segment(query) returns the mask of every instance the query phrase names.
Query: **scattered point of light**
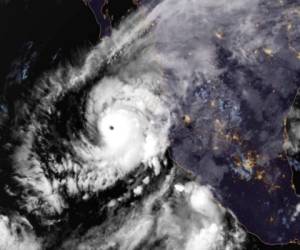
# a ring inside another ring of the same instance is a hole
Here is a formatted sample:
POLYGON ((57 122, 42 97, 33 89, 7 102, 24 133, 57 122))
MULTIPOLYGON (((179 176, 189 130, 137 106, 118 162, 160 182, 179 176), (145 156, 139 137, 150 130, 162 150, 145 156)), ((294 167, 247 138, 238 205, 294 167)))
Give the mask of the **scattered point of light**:
POLYGON ((256 174, 255 179, 259 180, 263 180, 265 175, 265 171, 257 171, 256 174))
POLYGON ((214 100, 213 99, 210 103, 211 108, 212 107, 216 107, 216 101, 214 100))
POLYGON ((186 114, 186 115, 183 116, 183 121, 185 125, 186 126, 190 125, 192 121, 191 117, 190 116, 186 114))
POLYGON ((215 32, 215 36, 219 39, 221 40, 224 39, 224 33, 222 32, 215 32))
POLYGON ((263 52, 268 56, 273 56, 273 52, 271 48, 263 48, 263 52))

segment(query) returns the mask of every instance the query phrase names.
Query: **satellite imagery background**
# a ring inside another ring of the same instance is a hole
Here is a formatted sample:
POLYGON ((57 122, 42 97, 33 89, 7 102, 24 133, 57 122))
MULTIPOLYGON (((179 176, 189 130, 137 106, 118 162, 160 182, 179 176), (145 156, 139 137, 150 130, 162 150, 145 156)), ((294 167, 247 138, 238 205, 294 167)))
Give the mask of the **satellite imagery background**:
POLYGON ((300 249, 300 153, 300 94, 297 94, 300 83, 300 2, 296 0, 179 0, 121 0, 57 0, 53 1, 23 0, 13 0, 0 2, 0 187, 0 249, 237 249, 300 249))

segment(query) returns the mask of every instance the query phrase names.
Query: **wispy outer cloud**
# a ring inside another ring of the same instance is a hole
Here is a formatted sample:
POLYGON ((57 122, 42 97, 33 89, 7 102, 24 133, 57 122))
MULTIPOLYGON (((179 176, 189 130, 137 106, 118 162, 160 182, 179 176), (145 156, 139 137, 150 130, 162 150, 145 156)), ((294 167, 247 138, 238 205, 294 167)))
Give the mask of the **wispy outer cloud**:
POLYGON ((0 232, 1 236, 0 241, 0 249, 7 250, 11 249, 12 250, 20 250, 24 249, 33 250, 41 250, 40 243, 36 237, 35 237, 33 232, 30 232, 30 225, 28 221, 24 218, 20 217, 10 218, 6 216, 0 215, 0 232))
POLYGON ((160 190, 144 200, 143 205, 136 211, 134 209, 127 214, 126 218, 120 218, 123 222, 122 226, 117 228, 112 234, 107 234, 104 238, 101 232, 106 230, 107 225, 101 225, 93 227, 82 237, 73 236, 62 244, 62 249, 88 249, 92 248, 107 249, 114 247, 133 250, 138 248, 147 249, 151 249, 155 246, 160 249, 168 249, 181 250, 179 249, 191 250, 242 249, 246 236, 245 232, 238 225, 234 217, 235 223, 229 228, 227 223, 224 221, 226 210, 215 200, 209 187, 191 182, 184 184, 177 184, 170 188, 168 180, 160 190), (152 208, 161 201, 162 207, 158 213, 153 212, 152 208), (172 196, 166 199, 162 197, 169 191, 174 192, 172 196))

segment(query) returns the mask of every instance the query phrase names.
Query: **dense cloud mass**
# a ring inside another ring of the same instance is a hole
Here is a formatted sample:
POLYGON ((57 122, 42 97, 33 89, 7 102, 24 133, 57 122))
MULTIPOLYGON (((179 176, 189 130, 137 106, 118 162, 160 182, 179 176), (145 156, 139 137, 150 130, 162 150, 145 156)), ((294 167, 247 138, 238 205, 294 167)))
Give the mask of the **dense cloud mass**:
POLYGON ((31 94, 18 111, 13 122, 6 118, 10 123, 10 139, 4 143, 3 152, 8 156, 7 183, 1 184, 5 192, 4 196, 11 202, 0 219, 1 249, 42 249, 46 248, 81 249, 242 249, 246 234, 231 211, 222 206, 214 196, 219 192, 212 187, 221 180, 225 170, 218 168, 212 159, 231 148, 229 144, 215 135, 219 132, 238 127, 247 129, 250 140, 257 136, 257 131, 245 128, 246 118, 241 115, 245 108, 250 112, 256 111, 253 122, 268 121, 259 131, 265 133, 263 143, 258 149, 276 154, 280 151, 275 143, 282 130, 281 122, 289 105, 275 106, 271 114, 262 108, 295 94, 296 87, 295 72, 300 69, 294 52, 288 49, 289 37, 284 37, 286 26, 293 15, 294 3, 283 5, 279 1, 237 0, 230 1, 188 0, 180 1, 164 0, 147 3, 126 19, 107 37, 85 55, 78 66, 62 66, 53 72, 47 72, 37 82, 31 94), (183 130, 182 116, 187 113, 192 117, 194 132, 199 132, 199 136, 187 135, 183 130), (176 161, 190 169, 197 170, 198 179, 177 166, 176 161), (265 99, 259 92, 258 87, 265 92, 277 92, 274 97, 265 99), (284 61, 287 68, 270 69, 270 63, 276 65, 279 61, 284 61), (255 81, 248 82, 248 74, 254 75, 255 81), (208 151, 212 148, 216 149, 214 157, 208 151), (198 154, 198 159, 193 159, 194 153, 198 154))

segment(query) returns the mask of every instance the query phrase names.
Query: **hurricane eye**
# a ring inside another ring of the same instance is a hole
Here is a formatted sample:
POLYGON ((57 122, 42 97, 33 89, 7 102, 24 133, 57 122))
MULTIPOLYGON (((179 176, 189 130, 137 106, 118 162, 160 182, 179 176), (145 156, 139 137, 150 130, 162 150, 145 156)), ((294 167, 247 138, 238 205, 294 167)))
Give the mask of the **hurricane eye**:
POLYGON ((140 117, 136 113, 131 111, 125 108, 123 109, 112 109, 102 116, 98 123, 99 129, 100 134, 102 135, 104 144, 111 149, 116 149, 119 154, 119 150, 127 150, 129 143, 133 138, 137 144, 143 144, 143 138, 142 133, 143 135, 142 127, 140 117))

